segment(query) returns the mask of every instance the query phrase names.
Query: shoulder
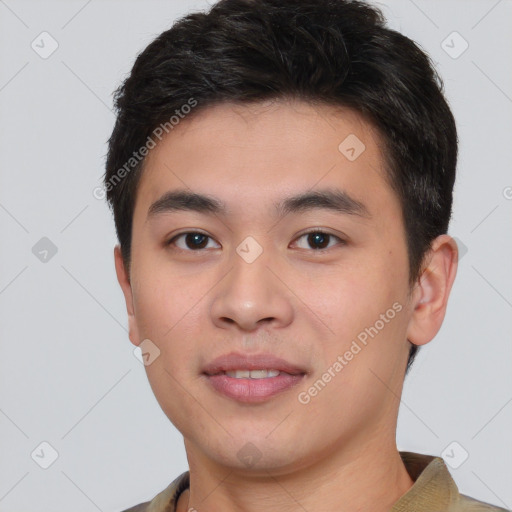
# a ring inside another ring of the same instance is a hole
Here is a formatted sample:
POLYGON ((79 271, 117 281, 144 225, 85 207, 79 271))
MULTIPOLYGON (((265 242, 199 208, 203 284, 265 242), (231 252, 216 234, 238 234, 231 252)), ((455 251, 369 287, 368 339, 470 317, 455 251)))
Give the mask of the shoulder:
POLYGON ((123 511, 121 512, 145 512, 147 511, 147 507, 150 503, 150 501, 148 501, 135 506, 130 508, 123 511))
POLYGON ((446 512, 511 512, 506 509, 480 501, 460 493, 444 461, 441 457, 410 452, 400 452, 400 455, 409 474, 414 483, 410 489, 397 501, 391 512, 409 512, 413 509, 417 512, 428 512, 432 510, 446 512))
POLYGON ((458 505, 454 512, 486 512, 490 511, 501 512, 511 512, 507 509, 503 508, 484 502, 475 499, 466 495, 460 494, 459 499, 458 505))
POLYGON ((173 481, 162 491, 155 496, 152 500, 144 502, 121 512, 174 512, 178 496, 189 486, 189 471, 183 473, 173 481))

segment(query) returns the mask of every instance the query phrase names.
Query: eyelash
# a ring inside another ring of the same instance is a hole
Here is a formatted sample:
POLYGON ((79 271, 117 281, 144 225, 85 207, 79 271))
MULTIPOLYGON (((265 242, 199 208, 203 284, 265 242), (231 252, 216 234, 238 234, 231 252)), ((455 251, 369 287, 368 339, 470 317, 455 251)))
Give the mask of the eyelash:
MULTIPOLYGON (((336 239, 340 242, 340 245, 346 245, 346 241, 338 236, 328 232, 322 230, 318 228, 313 228, 301 234, 296 240, 300 239, 311 234, 320 234, 325 235, 329 237, 329 243, 332 237, 336 239)), ((168 241, 164 244, 167 246, 175 245, 175 241, 181 237, 188 235, 201 235, 209 239, 213 240, 213 238, 206 234, 199 231, 190 231, 186 232, 180 233, 174 236, 168 241)), ((195 249, 183 249, 178 247, 177 249, 186 252, 203 252, 203 248, 195 249)), ((326 248, 316 249, 310 249, 317 253, 321 253, 326 251, 332 248, 331 246, 326 248)))

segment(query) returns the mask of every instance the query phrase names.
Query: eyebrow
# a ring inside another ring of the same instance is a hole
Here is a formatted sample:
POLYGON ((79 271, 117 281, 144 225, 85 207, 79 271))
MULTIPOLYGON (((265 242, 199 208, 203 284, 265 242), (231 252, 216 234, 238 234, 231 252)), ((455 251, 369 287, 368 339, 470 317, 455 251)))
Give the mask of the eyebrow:
MULTIPOLYGON (((317 209, 325 209, 348 215, 356 215, 362 217, 372 217, 364 204, 348 195, 344 190, 332 188, 313 190, 289 197, 277 203, 272 203, 279 218, 291 213, 300 213, 317 209)), ((226 215, 228 211, 226 206, 220 199, 210 196, 179 189, 167 192, 150 205, 148 211, 147 220, 162 214, 180 211, 192 211, 205 214, 226 215)))

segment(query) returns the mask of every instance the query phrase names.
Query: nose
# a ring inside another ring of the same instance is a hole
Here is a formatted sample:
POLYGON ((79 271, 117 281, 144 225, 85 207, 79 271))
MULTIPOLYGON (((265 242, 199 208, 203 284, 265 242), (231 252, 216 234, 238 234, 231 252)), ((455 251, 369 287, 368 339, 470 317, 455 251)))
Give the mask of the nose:
POLYGON ((294 311, 290 300, 293 295, 279 276, 280 272, 277 265, 272 263, 265 253, 249 264, 235 253, 231 270, 215 289, 211 307, 212 322, 217 326, 224 329, 235 328, 246 331, 253 331, 265 325, 276 327, 285 327, 292 322, 294 311))

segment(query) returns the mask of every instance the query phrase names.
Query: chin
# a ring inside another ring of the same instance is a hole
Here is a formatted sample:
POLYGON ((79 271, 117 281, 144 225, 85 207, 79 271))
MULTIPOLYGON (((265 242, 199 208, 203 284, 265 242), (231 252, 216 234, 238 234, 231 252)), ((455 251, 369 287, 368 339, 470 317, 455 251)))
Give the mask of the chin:
POLYGON ((281 440, 277 438, 270 441, 267 433, 263 435, 250 435, 229 437, 229 441, 225 442, 211 444, 206 447, 203 453, 216 463, 240 474, 245 474, 255 476, 268 477, 269 473, 273 475, 284 475, 306 464, 295 446, 289 441, 281 440))

